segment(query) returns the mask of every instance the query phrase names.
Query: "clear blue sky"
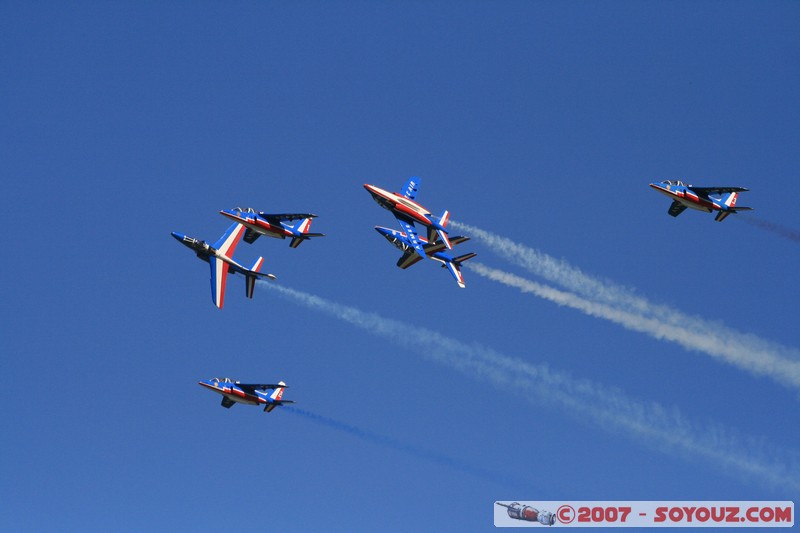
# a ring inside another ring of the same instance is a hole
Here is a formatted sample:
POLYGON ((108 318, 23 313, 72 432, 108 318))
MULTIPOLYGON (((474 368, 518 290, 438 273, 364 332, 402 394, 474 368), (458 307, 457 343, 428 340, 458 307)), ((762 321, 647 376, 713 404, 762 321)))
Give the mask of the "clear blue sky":
MULTIPOLYGON (((365 182, 396 191, 411 174, 423 179, 418 199, 429 209, 532 247, 657 303, 797 352, 800 245, 790 232, 798 230, 800 34, 797 2, 172 2, 10 2, 0 4, 0 146, 6 237, 2 332, 3 369, 0 522, 11 531, 189 531, 250 527, 287 530, 475 531, 491 529, 494 500, 797 500, 798 479, 775 483, 684 449, 658 445, 546 398, 555 385, 543 378, 529 397, 437 360, 442 343, 424 344, 434 331, 471 349, 486 350, 622 395, 636 405, 657 404, 689 421, 697 432, 719 426, 730 432, 721 446, 788 465, 787 476, 798 472, 799 390, 668 342, 504 286, 465 268, 466 291, 430 261, 404 271, 394 267, 398 254, 372 228, 397 224, 361 187, 365 182), (224 311, 211 305, 207 268, 169 236, 174 230, 213 242, 229 224, 216 211, 236 206, 318 213, 312 229, 329 235, 293 249, 275 239, 240 245, 236 257, 247 263, 262 254, 278 285, 400 322, 412 344, 368 331, 262 287, 247 301, 241 277, 231 277, 224 311), (718 225, 709 214, 688 211, 675 220, 666 214, 669 202, 646 185, 667 177, 702 185, 749 186, 738 203, 755 207, 749 225, 740 214, 718 225), (228 411, 196 381, 215 376, 290 384, 286 397, 314 416, 236 406, 228 411)), ((479 263, 549 285, 474 238, 459 249, 478 252, 479 263)))

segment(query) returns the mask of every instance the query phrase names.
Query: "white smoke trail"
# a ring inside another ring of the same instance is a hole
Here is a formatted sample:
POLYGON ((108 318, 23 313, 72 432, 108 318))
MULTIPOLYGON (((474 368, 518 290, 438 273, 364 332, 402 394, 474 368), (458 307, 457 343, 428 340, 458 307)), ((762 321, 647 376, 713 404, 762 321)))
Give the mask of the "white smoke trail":
POLYGON ((648 301, 635 295, 631 289, 615 284, 609 280, 604 280, 587 275, 578 268, 563 260, 557 259, 543 252, 473 226, 451 220, 450 225, 459 230, 469 232, 470 236, 480 240, 500 256, 555 284, 589 298, 617 306, 628 306, 640 312, 648 312, 652 306, 648 301))
POLYGON ((602 280, 588 275, 565 261, 556 259, 537 250, 466 224, 451 222, 454 227, 470 232, 501 256, 525 269, 585 298, 567 294, 506 273, 471 264, 472 269, 485 276, 554 301, 559 298, 563 304, 624 325, 630 329, 677 343, 687 349, 704 353, 758 375, 767 376, 784 385, 800 389, 800 350, 795 349, 765 340, 755 335, 737 331, 720 323, 685 314, 668 306, 655 304, 635 294, 632 290, 607 280, 602 280))
POLYGON ((699 424, 689 421, 675 409, 668 409, 656 403, 647 403, 628 398, 616 389, 608 388, 587 380, 573 378, 566 373, 551 370, 547 365, 530 363, 504 355, 481 345, 464 343, 436 332, 332 302, 307 293, 259 282, 259 286, 270 289, 310 308, 322 312, 379 336, 388 338, 400 345, 412 349, 424 357, 492 385, 499 389, 516 393, 532 403, 553 405, 584 421, 597 425, 607 431, 621 433, 660 450, 710 461, 729 474, 734 468, 737 475, 743 475, 772 486, 800 489, 800 454, 792 450, 782 450, 749 436, 742 436, 717 424, 699 424))
POLYGON ((499 270, 488 267, 480 263, 473 263, 468 266, 475 272, 487 278, 518 289, 524 293, 530 293, 558 304, 578 310, 588 315, 602 318, 621 325, 627 329, 647 334, 655 338, 674 342, 689 350, 699 351, 749 371, 757 375, 763 375, 789 386, 800 387, 800 362, 792 361, 777 356, 771 351, 752 352, 727 338, 720 338, 697 329, 695 323, 690 327, 677 328, 658 319, 618 309, 608 305, 591 301, 572 293, 563 291, 499 270))

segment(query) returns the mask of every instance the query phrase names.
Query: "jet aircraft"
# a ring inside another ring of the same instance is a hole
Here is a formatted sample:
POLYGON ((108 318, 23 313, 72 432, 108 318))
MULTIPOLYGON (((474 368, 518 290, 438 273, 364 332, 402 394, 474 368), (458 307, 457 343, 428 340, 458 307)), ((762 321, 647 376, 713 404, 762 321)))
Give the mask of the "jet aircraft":
POLYGON ((213 246, 180 233, 172 232, 174 238, 195 252, 198 258, 209 263, 211 271, 211 281, 212 299, 215 305, 221 309, 224 303, 227 277, 228 273, 242 273, 246 279, 246 296, 252 299, 256 278, 263 277, 273 280, 277 279, 274 275, 261 273, 260 269, 263 263, 263 258, 259 257, 249 269, 236 262, 232 257, 235 249, 245 230, 243 225, 234 223, 213 246))
POLYGON ((236 403, 251 405, 264 405, 264 412, 270 412, 277 406, 296 402, 289 400, 282 400, 284 390, 287 386, 282 380, 275 384, 245 384, 233 381, 229 378, 214 378, 209 380, 198 381, 198 384, 222 395, 221 405, 226 408, 230 408, 236 403))
POLYGON ((671 216, 676 217, 682 213, 687 207, 697 210, 707 212, 718 211, 715 220, 722 221, 729 215, 738 211, 752 210, 751 207, 735 206, 739 192, 749 191, 745 187, 696 187, 677 180, 666 180, 666 181, 650 183, 650 187, 670 197, 673 201, 668 211, 671 216), (725 199, 712 197, 712 193, 717 195, 729 193, 725 199))
POLYGON ((452 245, 448 236, 446 228, 450 215, 446 209, 438 220, 425 208, 415 201, 416 195, 420 185, 420 178, 412 177, 404 185, 402 194, 389 192, 373 185, 365 184, 364 187, 378 204, 392 212, 405 231, 409 241, 422 258, 426 255, 413 223, 418 222, 427 228, 428 232, 427 242, 433 242, 438 234, 447 249, 451 249, 452 245))
POLYGON ((541 511, 530 506, 524 505, 524 506, 517 502, 506 504, 499 502, 494 502, 498 505, 506 508, 509 517, 519 520, 533 522, 537 522, 543 525, 553 526, 556 520, 554 513, 547 511, 541 511))
MULTIPOLYGON (((455 257, 445 251, 445 245, 440 239, 430 243, 422 237, 418 237, 418 241, 423 249, 423 253, 429 258, 442 263, 442 268, 448 268, 460 288, 466 288, 460 268, 463 262, 476 256, 478 254, 470 253, 455 257)), ((396 264, 400 268, 405 269, 422 260, 423 256, 419 254, 416 248, 407 234, 399 231, 379 226, 375 226, 376 231, 383 236, 391 243, 401 250, 403 254, 396 264)), ((457 245, 470 239, 467 237, 457 236, 450 239, 451 245, 457 245)))
POLYGON ((233 209, 220 211, 221 214, 247 227, 244 237, 245 242, 252 243, 261 235, 279 239, 291 238, 290 247, 295 248, 305 240, 314 237, 325 236, 321 233, 309 233, 312 220, 318 215, 305 213, 271 214, 256 211, 252 208, 242 208, 238 207, 233 209), (300 221, 292 224, 293 221, 300 221))

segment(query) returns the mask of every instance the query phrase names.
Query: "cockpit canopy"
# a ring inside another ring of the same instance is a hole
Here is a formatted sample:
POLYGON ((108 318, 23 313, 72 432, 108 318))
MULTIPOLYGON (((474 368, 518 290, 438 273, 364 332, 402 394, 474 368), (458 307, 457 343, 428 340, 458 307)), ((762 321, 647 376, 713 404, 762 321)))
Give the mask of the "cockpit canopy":
POLYGON ((234 381, 229 378, 216 378, 216 377, 211 380, 211 381, 217 383, 234 383, 234 381))
POLYGON ((663 183, 669 185, 679 186, 690 187, 691 185, 685 183, 679 180, 666 180, 661 183, 663 183))
POLYGON ((232 210, 237 211, 243 213, 256 213, 256 211, 252 208, 248 207, 246 208, 238 207, 237 207, 232 210))

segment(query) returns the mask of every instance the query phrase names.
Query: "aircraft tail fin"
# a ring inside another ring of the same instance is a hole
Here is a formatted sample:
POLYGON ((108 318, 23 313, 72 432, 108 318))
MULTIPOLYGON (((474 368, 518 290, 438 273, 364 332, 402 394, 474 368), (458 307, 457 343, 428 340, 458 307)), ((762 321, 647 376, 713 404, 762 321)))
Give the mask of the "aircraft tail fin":
POLYGON ((739 193, 734 191, 730 193, 723 203, 729 209, 725 210, 721 210, 716 214, 715 220, 720 222, 726 218, 730 214, 740 211, 749 210, 753 209, 750 207, 743 207, 745 206, 737 207, 736 204, 739 193))
MULTIPOLYGON (((247 298, 253 298, 255 283, 257 276, 250 274, 246 274, 246 294, 247 298)), ((254 263, 250 269, 252 272, 259 273, 263 264, 263 257, 259 257, 254 263)))
POLYGON ((286 383, 282 381, 278 382, 279 387, 275 388, 275 389, 269 396, 270 399, 276 401, 281 401, 286 385, 286 383))
POLYGON ((269 396, 270 402, 265 406, 264 411, 266 412, 270 412, 276 407, 288 403, 295 403, 294 401, 288 400, 283 400, 282 396, 286 387, 285 382, 279 381, 278 386, 269 396))
POLYGON ((312 237, 320 237, 325 235, 321 233, 310 233, 309 230, 313 219, 311 217, 302 219, 290 228, 293 230, 294 236, 290 243, 290 247, 296 248, 305 240, 312 237))
POLYGON ((281 401, 267 404, 264 409, 265 412, 270 412, 276 408, 274 407, 280 406, 286 404, 291 404, 296 402, 289 400, 283 400, 281 401))
POLYGON ((467 253, 447 261, 443 261, 442 267, 447 268, 452 274, 460 288, 465 288, 465 283, 460 268, 462 263, 476 256, 476 253, 467 253))
POLYGON ((434 222, 433 226, 436 230, 438 235, 441 239, 445 245, 447 249, 452 249, 452 245, 448 236, 447 233, 446 227, 449 221, 450 216, 449 211, 445 210, 441 216, 438 222, 434 222))

